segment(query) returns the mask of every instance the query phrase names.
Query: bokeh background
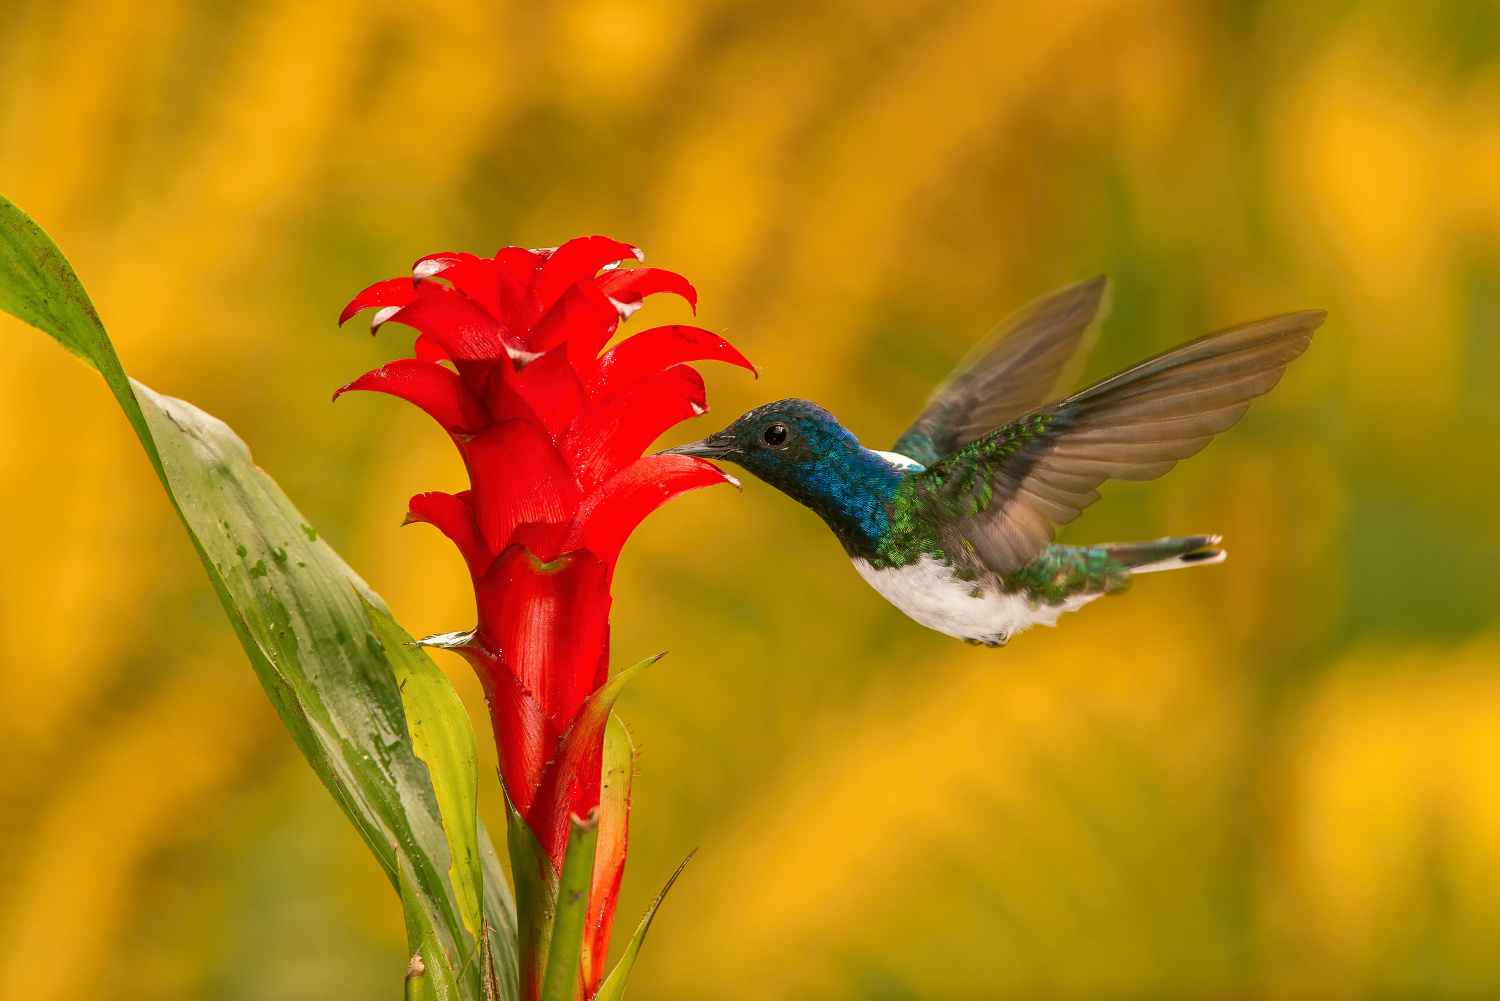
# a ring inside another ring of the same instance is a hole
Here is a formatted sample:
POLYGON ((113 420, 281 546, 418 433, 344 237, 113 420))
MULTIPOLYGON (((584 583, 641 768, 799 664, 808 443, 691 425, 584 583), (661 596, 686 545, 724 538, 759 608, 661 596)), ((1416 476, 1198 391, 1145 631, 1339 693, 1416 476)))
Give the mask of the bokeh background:
MULTIPOLYGON (((625 551, 615 594, 616 661, 672 650, 624 696, 621 710, 643 748, 621 924, 628 928, 682 856, 700 850, 655 924, 631 991, 635 998, 1456 998, 1500 995, 1500 7, 1494 0, 907 0, 574 0, 554 3, 363 0, 0 0, 0 189, 45 225, 76 264, 133 375, 230 421, 308 516, 418 634, 469 626, 473 612, 459 557, 429 528, 397 529, 409 494, 463 483, 444 437, 411 407, 369 395, 328 403, 334 387, 410 347, 410 331, 333 324, 348 297, 430 251, 549 245, 597 231, 636 243, 701 289, 700 322, 733 338, 763 374, 705 365, 715 412, 663 441, 702 436, 750 406, 793 394, 818 399, 876 448, 890 443, 948 367, 1005 312, 1049 288, 1105 271, 1116 279, 1115 311, 1082 375, 1097 376, 1215 327, 1290 309, 1327 307, 1331 318, 1306 356, 1235 430, 1156 484, 1114 486, 1062 538, 1084 542, 1220 530, 1232 551, 1224 567, 1155 577, 998 651, 972 649, 910 623, 865 586, 815 517, 757 482, 690 495, 649 519, 625 551)), ((41 334, 0 318, 0 993, 22 999, 396 999, 406 958, 397 898, 277 725, 138 446, 100 381, 41 334)), ((653 303, 632 325, 688 319, 681 306, 653 303)), ((477 717, 479 690, 457 661, 446 665, 477 717)), ((486 781, 484 811, 500 829, 498 790, 486 781)))

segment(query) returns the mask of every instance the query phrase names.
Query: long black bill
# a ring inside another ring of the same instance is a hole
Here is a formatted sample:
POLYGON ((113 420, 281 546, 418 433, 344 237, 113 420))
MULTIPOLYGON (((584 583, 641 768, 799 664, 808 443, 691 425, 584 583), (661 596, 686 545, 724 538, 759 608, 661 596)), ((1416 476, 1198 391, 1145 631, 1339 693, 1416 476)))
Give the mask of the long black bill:
POLYGON ((663 450, 654 454, 663 455, 683 455, 708 459, 719 459, 732 458, 737 452, 735 439, 731 436, 720 433, 699 441, 685 444, 663 450))

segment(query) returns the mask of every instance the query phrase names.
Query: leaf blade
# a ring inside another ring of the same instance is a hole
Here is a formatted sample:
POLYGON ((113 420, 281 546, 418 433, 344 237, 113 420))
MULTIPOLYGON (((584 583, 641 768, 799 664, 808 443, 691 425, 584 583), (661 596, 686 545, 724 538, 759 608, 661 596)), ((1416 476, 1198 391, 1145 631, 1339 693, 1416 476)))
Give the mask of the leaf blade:
MULTIPOLYGON (((132 383, 181 513, 211 576, 216 578, 252 662, 289 728, 304 735, 298 745, 354 823, 399 892, 403 857, 410 865, 410 892, 402 897, 420 903, 445 955, 462 955, 467 949, 453 889, 447 878, 449 849, 430 773, 414 752, 396 676, 371 624, 373 618, 388 618, 381 601, 307 525, 269 476, 256 469, 245 446, 225 424, 191 406, 132 383)), ((477 998, 477 978, 464 992, 477 998)))
POLYGON ((119 367, 101 321, 86 291, 57 245, 43 229, 4 196, 0 194, 0 308, 53 336, 71 353, 102 374, 110 367, 119 367))
POLYGON ((469 933, 478 941, 484 924, 483 907, 484 880, 478 838, 477 810, 478 802, 477 743, 472 724, 458 694, 439 667, 394 620, 365 600, 365 610, 395 675, 415 753, 427 766, 451 856, 449 879, 455 891, 459 913, 469 933))
MULTIPOLYGON (((371 617, 390 620, 383 603, 314 531, 268 475, 255 466, 246 447, 222 421, 129 379, 80 281, 52 239, 14 204, 0 196, 0 308, 41 329, 102 374, 136 432, 184 526, 253 669, 298 747, 368 845, 402 899, 413 949, 424 944, 440 967, 468 953, 466 921, 450 873, 452 855, 428 764, 414 752, 401 693, 371 617)), ((502 923, 514 909, 502 876, 481 884, 487 907, 502 923)), ((475 854, 482 881, 486 854, 494 856, 488 837, 479 827, 464 864, 471 873, 475 854)), ((456 984, 457 997, 479 999, 483 988, 478 968, 470 964, 456 984)), ((486 938, 501 970, 515 968, 513 937, 486 938)), ((450 965, 440 972, 453 981, 450 965)))
POLYGON ((519 998, 519 971, 517 902, 512 894, 482 817, 477 822, 484 883, 484 915, 487 932, 487 953, 484 971, 493 981, 493 986, 498 996, 507 999, 519 998))
POLYGON ((547 855, 533 832, 507 797, 508 840, 517 912, 517 953, 521 991, 537 997, 535 985, 542 983, 546 960, 546 949, 551 940, 554 911, 558 890, 558 878, 547 855))

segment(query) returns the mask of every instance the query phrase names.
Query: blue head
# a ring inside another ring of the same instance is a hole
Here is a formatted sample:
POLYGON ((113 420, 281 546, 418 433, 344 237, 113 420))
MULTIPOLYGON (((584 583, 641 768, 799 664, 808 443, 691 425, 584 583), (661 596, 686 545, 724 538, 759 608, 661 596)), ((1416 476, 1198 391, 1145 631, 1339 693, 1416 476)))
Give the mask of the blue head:
POLYGON ((822 516, 849 551, 857 555, 873 550, 889 530, 885 505, 904 476, 882 457, 867 449, 826 410, 804 399, 786 399, 751 410, 721 431, 701 441, 665 450, 666 454, 680 454, 734 462, 822 516))

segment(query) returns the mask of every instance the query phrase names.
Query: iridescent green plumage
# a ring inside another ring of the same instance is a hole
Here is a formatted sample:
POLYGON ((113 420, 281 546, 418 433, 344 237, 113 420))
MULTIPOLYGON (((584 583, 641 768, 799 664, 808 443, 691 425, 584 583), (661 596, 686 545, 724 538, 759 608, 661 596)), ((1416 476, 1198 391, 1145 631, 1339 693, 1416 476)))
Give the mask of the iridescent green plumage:
MULTIPOLYGON (((1051 415, 1039 414, 1008 422, 1004 426, 959 448, 927 469, 906 476, 888 506, 891 531, 870 559, 877 568, 910 566, 925 554, 953 564, 941 525, 961 517, 973 517, 987 510, 995 497, 993 482, 998 472, 1024 448, 1042 438, 1051 422, 1051 415)), ((968 554, 974 554, 974 546, 960 537, 957 544, 968 554)), ((961 579, 973 579, 963 574, 968 560, 959 557, 961 579)))
POLYGON ((1044 550, 1020 569, 1005 577, 1002 582, 1007 593, 1024 592, 1037 601, 1058 604, 1079 594, 1094 593, 1117 593, 1129 587, 1130 566, 1113 557, 1109 545, 1077 546, 1049 544, 1044 550))

